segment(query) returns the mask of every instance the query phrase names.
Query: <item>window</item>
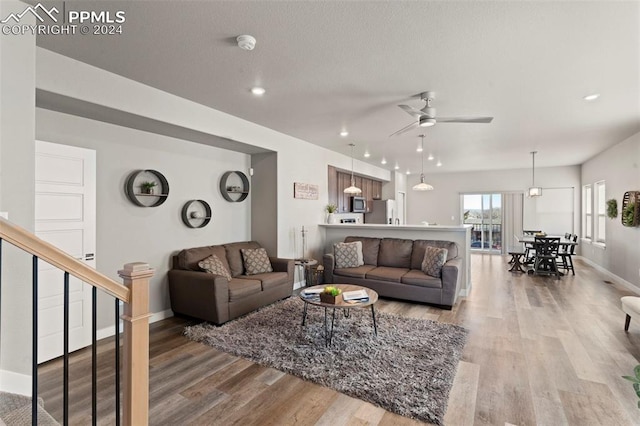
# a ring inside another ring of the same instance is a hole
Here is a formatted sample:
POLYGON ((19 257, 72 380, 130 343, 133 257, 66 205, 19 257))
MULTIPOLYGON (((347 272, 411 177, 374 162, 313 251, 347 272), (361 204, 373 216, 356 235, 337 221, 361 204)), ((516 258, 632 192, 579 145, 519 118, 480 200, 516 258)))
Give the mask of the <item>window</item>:
POLYGON ((605 236, 606 218, 605 214, 606 210, 605 189, 605 181, 600 181, 595 183, 595 204, 594 202, 595 208, 596 218, 594 222, 594 238, 596 242, 605 243, 605 236))
POLYGON ((582 209, 583 214, 582 223, 582 230, 583 238, 588 239, 592 239, 592 227, 593 223, 592 206, 592 188, 590 184, 583 186, 582 209))

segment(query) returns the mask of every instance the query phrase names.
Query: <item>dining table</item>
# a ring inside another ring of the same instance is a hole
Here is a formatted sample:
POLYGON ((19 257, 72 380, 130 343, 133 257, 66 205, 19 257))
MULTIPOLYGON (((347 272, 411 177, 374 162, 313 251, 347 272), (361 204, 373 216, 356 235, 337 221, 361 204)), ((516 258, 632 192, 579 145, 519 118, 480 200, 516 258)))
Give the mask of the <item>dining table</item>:
MULTIPOLYGON (((563 236, 546 235, 542 236, 536 238, 560 238, 559 245, 565 247, 572 246, 577 246, 579 242, 568 239, 563 236)), ((519 236, 517 240, 521 243, 527 243, 532 244, 535 242, 536 236, 531 235, 531 236, 528 235, 524 236, 519 236)))
MULTIPOLYGON (((566 252, 570 246, 577 246, 578 242, 566 237, 562 236, 546 235, 542 236, 528 235, 518 236, 518 242, 533 245, 535 242, 536 238, 559 238, 559 247, 566 252)), ((534 263, 535 259, 535 255, 529 259, 525 259, 524 264, 530 266, 534 263)), ((559 272, 560 277, 565 274, 559 272)), ((529 269, 528 273, 531 273, 532 269, 529 269)))

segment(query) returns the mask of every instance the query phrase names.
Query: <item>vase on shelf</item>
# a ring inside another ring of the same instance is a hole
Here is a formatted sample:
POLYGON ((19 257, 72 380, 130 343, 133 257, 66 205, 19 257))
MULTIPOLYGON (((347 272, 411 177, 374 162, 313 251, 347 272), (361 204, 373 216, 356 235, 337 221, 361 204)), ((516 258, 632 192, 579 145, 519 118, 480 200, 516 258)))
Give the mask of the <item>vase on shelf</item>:
POLYGON ((335 215, 335 213, 328 213, 327 218, 327 223, 330 224, 335 224, 337 223, 337 219, 335 215))

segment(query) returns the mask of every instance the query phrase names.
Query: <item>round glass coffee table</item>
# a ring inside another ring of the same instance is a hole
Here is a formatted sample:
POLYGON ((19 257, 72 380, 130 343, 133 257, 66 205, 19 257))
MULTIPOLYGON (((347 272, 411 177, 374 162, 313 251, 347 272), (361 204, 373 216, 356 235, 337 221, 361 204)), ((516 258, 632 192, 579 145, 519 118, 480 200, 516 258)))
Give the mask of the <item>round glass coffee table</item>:
POLYGON ((301 291, 299 297, 304 303, 302 326, 306 325, 307 310, 309 305, 314 305, 324 308, 324 319, 325 341, 327 346, 331 345, 333 335, 336 312, 337 308, 343 311, 344 316, 348 318, 350 313, 350 309, 357 308, 365 308, 370 306, 374 333, 377 337, 377 327, 374 306, 378 299, 378 294, 373 290, 362 286, 347 284, 329 284, 325 285, 321 285, 305 288, 301 291), (343 297, 350 292, 359 292, 364 291, 368 297, 367 299, 355 300, 339 300, 335 303, 324 303, 320 301, 319 294, 327 286, 339 288, 342 292, 343 297), (328 319, 328 309, 332 309, 330 327, 328 319))

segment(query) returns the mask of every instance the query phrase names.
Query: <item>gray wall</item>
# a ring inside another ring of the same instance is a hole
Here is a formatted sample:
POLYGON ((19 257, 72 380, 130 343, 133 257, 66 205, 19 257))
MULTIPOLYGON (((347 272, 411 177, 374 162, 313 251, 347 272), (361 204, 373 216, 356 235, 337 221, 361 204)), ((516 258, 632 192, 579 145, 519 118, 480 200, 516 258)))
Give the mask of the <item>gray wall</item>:
MULTIPOLYGON (((144 119, 150 119, 239 142, 277 153, 278 166, 277 177, 277 203, 278 209, 277 240, 277 254, 282 257, 298 257, 301 227, 309 228, 308 239, 309 249, 312 256, 321 255, 323 250, 323 234, 319 232, 318 224, 325 221, 324 209, 328 201, 327 188, 327 164, 344 169, 351 169, 350 157, 315 145, 187 100, 40 48, 37 52, 36 88, 79 101, 89 102, 118 111, 134 114, 144 119), (319 200, 302 200, 293 198, 292 190, 294 182, 318 184, 319 200), (98 86, 95 81, 102 82, 98 86)), ((375 166, 355 160, 355 172, 388 182, 390 172, 375 166)), ((349 152, 345 142, 345 154, 349 152)))
MULTIPOLYGON (((30 35, 21 36, 1 35, 0 41, 0 211, 8 212, 11 221, 31 232, 34 228, 35 159, 34 154, 35 92, 35 37, 30 35)), ((29 375, 31 366, 31 335, 30 331, 31 317, 31 257, 3 243, 2 324, 1 369, 15 373, 29 375)), ((26 4, 14 1, 0 1, 0 16, 6 16, 10 13, 23 11, 26 4)), ((31 15, 23 17, 21 24, 33 25, 36 19, 31 15)), ((10 389, 5 380, 1 385, 3 389, 10 389)))
POLYGON ((253 154, 251 157, 251 166, 253 170, 253 176, 250 177, 252 188, 251 195, 252 199, 251 226, 251 236, 252 240, 259 241, 271 256, 277 255, 278 242, 277 221, 278 214, 277 197, 278 193, 277 176, 278 165, 276 153, 267 153, 265 154, 253 154))
MULTIPOLYGON (((460 193, 513 192, 525 192, 531 185, 531 169, 514 169, 509 170, 451 173, 435 173, 426 175, 426 182, 434 186, 434 191, 416 192, 411 190, 412 186, 419 182, 419 175, 410 175, 407 184, 407 224, 419 224, 424 221, 441 225, 457 225, 461 223, 460 212, 460 193)), ((580 166, 565 166, 567 167, 536 168, 536 178, 535 185, 543 187, 543 197, 545 188, 561 188, 574 187, 574 229, 579 231, 580 211, 580 166)), ((535 211, 535 199, 525 199, 525 228, 531 222, 535 223, 535 218, 527 217, 531 211, 535 211)))
MULTIPOLYGON (((166 273, 171 265, 171 255, 184 248, 247 240, 250 236, 251 196, 242 203, 232 203, 223 199, 219 190, 219 181, 222 174, 230 169, 248 172, 250 159, 248 155, 95 121, 37 108, 36 121, 36 139, 97 150, 97 270, 118 281, 117 271, 127 262, 146 261, 156 270, 150 288, 150 308, 152 312, 161 312, 170 308, 166 273), (144 208, 133 205, 125 196, 123 188, 127 176, 136 169, 154 169, 160 171, 169 181, 170 193, 165 203, 156 208, 144 208), (203 199, 211 205, 213 219, 206 227, 199 229, 187 228, 179 216, 184 203, 192 199, 203 199)), ((112 304, 105 299, 100 308, 99 328, 113 325, 112 304)))
POLYGON ((582 165, 582 184, 593 184, 598 181, 605 180, 606 199, 614 199, 618 200, 619 216, 615 219, 606 219, 606 247, 583 242, 582 255, 597 264, 636 286, 640 289, 640 279, 639 275, 640 261, 640 227, 622 227, 620 216, 623 194, 627 191, 640 191, 640 132, 610 148, 582 165))

